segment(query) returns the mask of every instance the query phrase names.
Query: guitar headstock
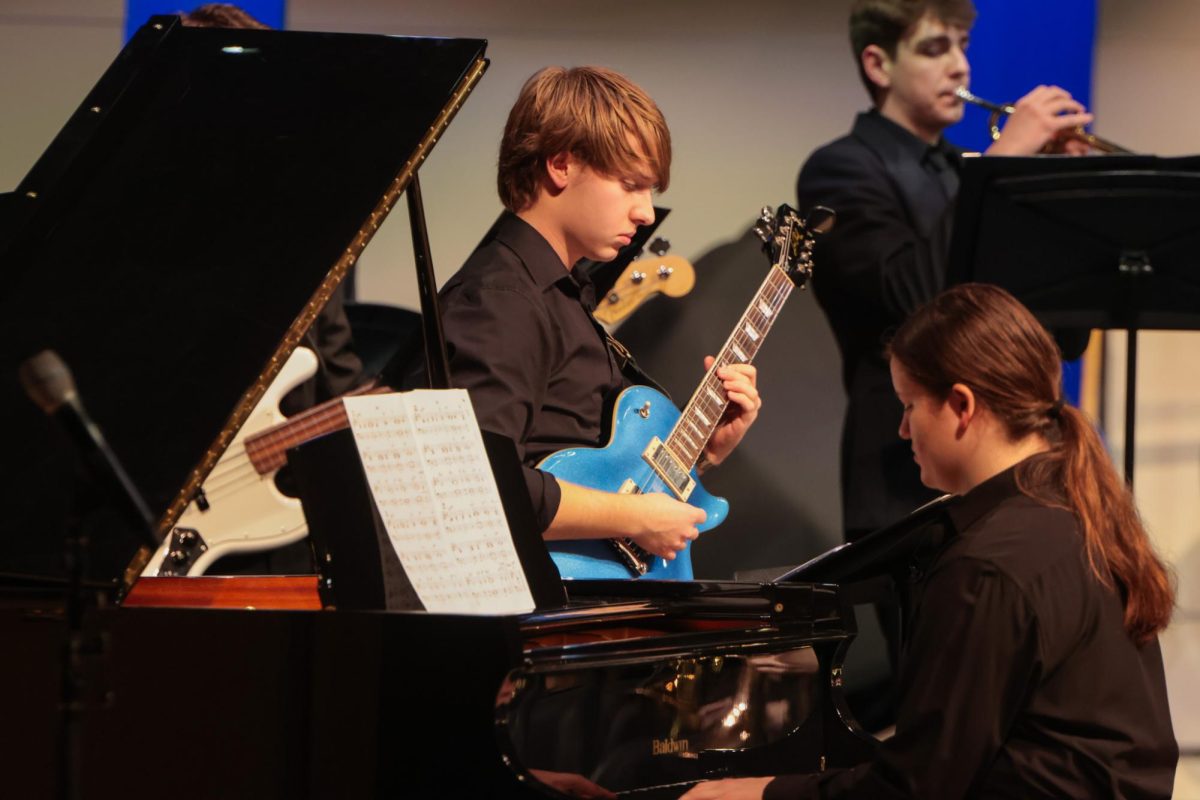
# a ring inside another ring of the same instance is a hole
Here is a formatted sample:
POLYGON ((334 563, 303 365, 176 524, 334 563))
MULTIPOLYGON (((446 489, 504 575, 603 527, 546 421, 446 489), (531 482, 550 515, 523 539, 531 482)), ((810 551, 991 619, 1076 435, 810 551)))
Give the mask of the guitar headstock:
POLYGON ((812 252, 815 235, 824 233, 832 228, 836 218, 835 211, 822 206, 815 206, 803 220, 794 209, 784 203, 774 212, 764 206, 753 231, 764 241, 764 249, 772 260, 773 265, 783 271, 797 287, 803 288, 812 275, 812 252))

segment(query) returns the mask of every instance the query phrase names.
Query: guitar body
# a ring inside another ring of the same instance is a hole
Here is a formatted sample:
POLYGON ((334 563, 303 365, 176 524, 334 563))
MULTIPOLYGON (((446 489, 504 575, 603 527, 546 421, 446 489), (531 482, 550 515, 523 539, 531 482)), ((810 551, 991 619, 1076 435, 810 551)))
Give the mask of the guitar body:
MULTIPOLYGON (((665 441, 681 415, 667 397, 647 386, 632 386, 619 395, 613 412, 612 437, 604 448, 574 448, 558 451, 545 458, 538 467, 565 481, 597 490, 619 493, 629 480, 644 493, 657 492, 671 494, 670 490, 642 456, 654 437, 665 441)), ((692 580, 690 544, 670 561, 655 556, 646 573, 638 576, 619 559, 609 540, 548 540, 547 545, 563 579, 626 579, 630 578, 692 580)), ((697 482, 687 502, 705 511, 708 518, 698 527, 702 533, 722 523, 728 514, 729 502, 706 492, 693 469, 691 475, 697 482)))
POLYGON ((192 500, 143 572, 143 576, 199 576, 219 557, 232 553, 264 551, 299 541, 307 535, 306 522, 298 499, 286 496, 278 490, 274 480, 276 469, 260 475, 247 456, 245 440, 259 432, 284 422, 286 418, 279 410, 279 403, 289 391, 315 374, 318 362, 312 350, 303 347, 295 349, 207 478, 202 488, 208 509, 192 500))

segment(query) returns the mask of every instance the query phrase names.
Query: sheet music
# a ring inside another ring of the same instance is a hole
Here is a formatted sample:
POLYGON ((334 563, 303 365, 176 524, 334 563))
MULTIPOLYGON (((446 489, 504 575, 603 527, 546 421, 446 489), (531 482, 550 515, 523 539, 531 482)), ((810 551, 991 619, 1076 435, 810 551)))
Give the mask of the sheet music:
POLYGON ((405 393, 366 395, 343 398, 369 485, 395 551, 423 605, 429 612, 499 614, 533 611, 534 602, 511 537, 468 394, 463 390, 419 390, 405 393))

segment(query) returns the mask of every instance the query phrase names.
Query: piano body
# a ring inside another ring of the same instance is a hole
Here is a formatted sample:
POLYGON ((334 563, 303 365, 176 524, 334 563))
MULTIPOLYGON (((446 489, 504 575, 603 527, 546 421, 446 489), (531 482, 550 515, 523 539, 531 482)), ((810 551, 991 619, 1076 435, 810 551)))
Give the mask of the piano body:
MULTIPOLYGON (((54 348, 73 371, 81 397, 167 533, 322 306, 402 193, 485 69, 485 41, 185 28, 173 17, 155 17, 133 38, 7 203, 0 241, 0 319, 6 349, 0 362, 0 396, 15 439, 3 452, 0 633, 9 655, 0 662, 5 718, 0 764, 12 797, 49 797, 66 784, 81 797, 560 797, 579 776, 625 796, 672 797, 700 778, 822 769, 859 762, 872 748, 840 702, 840 663, 855 630, 852 612, 833 585, 620 582, 554 583, 531 615, 480 617, 329 607, 313 578, 144 578, 118 604, 115 580, 138 541, 84 478, 70 441, 17 387, 16 366, 40 349, 54 348), (68 532, 83 536, 90 559, 83 586, 91 602, 72 639, 59 556, 68 532)), ((524 529, 524 559, 551 568, 524 529)))
MULTIPOLYGON (((636 598, 624 584, 582 586, 562 608, 522 616, 474 617, 401 612, 268 610, 282 595, 307 605, 317 597, 313 578, 256 578, 144 578, 125 606, 95 613, 82 679, 87 707, 82 716, 82 797, 196 797, 553 797, 564 776, 581 775, 621 795, 672 798, 700 778, 809 770, 854 764, 865 756, 870 743, 848 726, 835 691, 837 666, 850 637, 836 590, 830 587, 700 583, 644 587, 636 598), (214 603, 211 583, 239 583, 237 600, 256 609, 154 607, 154 603, 214 603), (195 588, 153 587, 149 594, 178 593, 135 600, 143 585, 193 583, 195 588)), ((53 614, 10 609, 0 616, 0 637, 21 644, 22 657, 0 668, 6 687, 5 773, 23 798, 50 797, 54 786, 58 649, 63 625, 53 614)))

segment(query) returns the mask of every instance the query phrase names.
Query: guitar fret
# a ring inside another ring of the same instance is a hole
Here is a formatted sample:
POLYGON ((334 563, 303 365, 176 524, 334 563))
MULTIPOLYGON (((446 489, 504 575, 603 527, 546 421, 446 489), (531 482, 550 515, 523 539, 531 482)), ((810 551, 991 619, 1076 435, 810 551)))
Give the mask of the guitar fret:
POLYGON ((278 426, 248 438, 244 443, 247 454, 259 474, 266 474, 283 466, 286 462, 286 450, 319 435, 341 429, 350 424, 340 399, 327 406, 320 406, 282 423, 278 426))
POLYGON ((747 364, 751 363, 783 304, 795 287, 791 279, 778 267, 773 266, 726 342, 715 358, 714 365, 683 410, 680 418, 666 440, 666 446, 681 457, 689 467, 695 464, 729 404, 720 380, 714 374, 719 367, 737 363, 747 364))

